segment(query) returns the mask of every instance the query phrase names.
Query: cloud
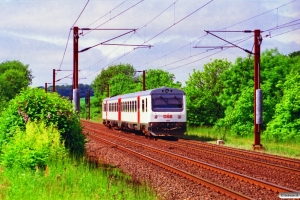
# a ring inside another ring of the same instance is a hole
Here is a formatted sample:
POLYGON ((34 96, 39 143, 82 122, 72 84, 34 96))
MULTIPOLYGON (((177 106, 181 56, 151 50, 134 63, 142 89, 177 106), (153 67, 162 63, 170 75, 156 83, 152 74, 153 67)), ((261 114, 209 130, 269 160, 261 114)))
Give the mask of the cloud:
MULTIPOLYGON (((90 1, 90 2, 75 25, 82 28, 94 23, 89 27, 96 27, 103 24, 100 28, 138 28, 135 34, 129 34, 109 42, 110 43, 142 44, 146 43, 155 46, 151 49, 145 48, 133 50, 134 47, 99 46, 79 54, 80 77, 89 77, 85 79, 81 79, 82 83, 91 83, 98 72, 112 63, 129 63, 138 69, 161 68, 175 74, 177 79, 184 82, 193 69, 201 70, 204 64, 211 61, 209 59, 226 58, 232 62, 237 56, 246 56, 246 53, 238 49, 230 49, 207 58, 204 57, 219 50, 205 52, 207 49, 193 48, 195 45, 204 46, 223 45, 224 41, 210 35, 200 38, 206 34, 203 30, 253 30, 257 29, 266 30, 300 18, 299 8, 299 0, 277 9, 276 8, 291 1, 287 0, 277 0, 273 1, 265 0, 257 1, 237 0, 223 0, 213 1, 208 5, 194 13, 192 13, 210 0, 191 0, 167 1, 155 0, 147 1, 137 4, 140 0, 131 0, 121 4, 123 0, 108 1, 104 0, 90 1), (245 19, 267 12, 267 13, 249 20, 245 19), (125 10, 136 4, 136 5, 127 11, 125 10)), ((83 0, 79 1, 66 0, 62 1, 41 1, 23 0, 21 1, 0 1, 0 61, 17 59, 25 64, 29 64, 34 76, 33 85, 38 86, 52 80, 52 69, 59 69, 70 29, 87 1, 83 0)), ((284 55, 299 50, 299 30, 275 37, 264 38, 261 50, 277 47, 284 55)), ((79 45, 80 50, 113 38, 125 32, 123 31, 93 31, 85 36, 86 31, 80 36, 79 45)), ((61 69, 66 70, 72 70, 73 60, 72 43, 73 33, 71 32, 69 43, 61 69)), ((234 41, 249 35, 244 33, 215 33, 220 37, 230 41, 234 41)), ((298 27, 298 26, 272 31, 270 35, 280 34, 298 27)), ((253 37, 249 40, 240 44, 243 48, 251 49, 253 44, 253 37)), ((56 78, 61 78, 68 75, 69 71, 59 71, 56 78)))

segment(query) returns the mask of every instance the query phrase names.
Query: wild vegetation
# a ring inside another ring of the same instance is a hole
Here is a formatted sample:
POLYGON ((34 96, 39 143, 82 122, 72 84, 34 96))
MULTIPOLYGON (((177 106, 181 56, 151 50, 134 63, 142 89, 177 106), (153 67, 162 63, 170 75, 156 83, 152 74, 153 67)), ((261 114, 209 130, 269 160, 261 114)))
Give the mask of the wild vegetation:
MULTIPOLYGON (((188 109, 188 121, 189 125, 200 126, 214 126, 215 128, 226 129, 235 135, 244 137, 253 134, 253 114, 254 110, 253 105, 254 84, 253 57, 247 57, 245 58, 237 58, 233 64, 225 60, 216 60, 210 63, 206 64, 203 71, 195 71, 186 82, 184 89, 187 93, 188 109), (197 90, 199 94, 194 94, 197 90)), ((269 140, 285 142, 291 140, 295 140, 299 141, 300 131, 299 122, 300 114, 299 99, 300 97, 298 80, 300 71, 300 56, 286 56, 279 53, 277 49, 271 49, 262 53, 261 58, 261 88, 263 91, 263 121, 262 130, 264 131, 263 136, 269 140)))
POLYGON ((0 63, 0 113, 6 106, 8 101, 12 99, 19 93, 22 88, 25 88, 29 86, 32 82, 33 77, 32 74, 31 70, 28 69, 29 65, 25 65, 22 63, 18 61, 14 60, 15 61, 7 61, 0 63))
POLYGON ((74 113, 72 104, 66 99, 61 98, 57 93, 46 93, 43 89, 33 88, 28 88, 23 90, 13 99, 9 102, 7 107, 0 117, 0 148, 2 144, 10 142, 10 141, 16 133, 17 128, 24 132, 27 121, 42 121, 47 126, 52 125, 57 127, 66 146, 71 152, 78 155, 82 155, 84 152, 85 139, 83 134, 81 134, 82 127, 81 129, 80 121, 76 113, 74 113))
POLYGON ((44 89, 32 88, 24 89, 7 104, 6 108, 0 116, 0 199, 68 199, 72 198, 77 199, 156 199, 155 194, 144 184, 137 183, 128 176, 117 169, 110 166, 100 165, 100 169, 95 165, 88 162, 83 155, 84 151, 85 140, 80 123, 78 113, 73 111, 73 107, 70 101, 61 97, 56 93, 46 93, 44 89))
MULTIPOLYGON (((236 136, 243 137, 253 134, 253 116, 254 110, 253 106, 254 98, 254 78, 253 57, 249 56, 243 58, 239 57, 232 63, 223 59, 217 59, 204 65, 203 70, 194 70, 183 88, 181 83, 175 82, 175 75, 161 70, 149 70, 146 74, 146 88, 149 89, 165 86, 180 88, 184 90, 187 96, 187 121, 190 126, 197 126, 213 127, 220 130, 226 130, 236 136)), ((262 52, 260 68, 261 72, 261 82, 260 87, 263 92, 263 123, 262 127, 263 135, 266 139, 278 142, 285 142, 291 140, 300 141, 300 106, 299 80, 300 68, 300 52, 294 52, 289 55, 284 55, 279 53, 278 49, 271 49, 262 52)), ((109 83, 111 96, 138 91, 142 89, 142 76, 137 74, 133 66, 120 64, 102 70, 93 82, 92 86, 95 92, 95 107, 99 107, 99 114, 101 109, 101 102, 107 95, 107 86, 109 83)))
MULTIPOLYGON (((8 61, 0 64, 0 168, 0 199, 18 199, 22 198, 39 199, 91 198, 118 199, 154 199, 155 195, 148 190, 146 186, 131 185, 127 186, 127 182, 131 182, 130 177, 121 175, 120 171, 110 170, 102 171, 84 161, 83 157, 85 140, 79 118, 79 113, 73 112, 73 106, 69 100, 60 96, 56 93, 46 93, 44 89, 28 88, 33 77, 27 66, 18 61, 8 61), (114 181, 109 178, 114 176, 114 181)), ((230 145, 244 148, 247 143, 248 149, 253 140, 253 57, 237 58, 233 64, 227 60, 217 59, 204 65, 203 70, 194 70, 184 86, 175 81, 175 75, 162 70, 148 70, 146 76, 146 88, 150 89, 165 86, 183 89, 187 96, 187 120, 189 127, 187 137, 204 140, 218 139, 222 138, 230 145)), ((295 52, 288 55, 281 55, 277 49, 270 49, 261 54, 261 88, 263 92, 263 141, 267 150, 275 153, 299 157, 300 126, 300 52, 295 52)), ((138 91, 142 90, 142 76, 130 64, 119 64, 102 70, 91 84, 96 96, 91 99, 91 117, 98 119, 101 115, 102 100, 107 96, 107 85, 110 85, 110 96, 138 91)), ((86 118, 86 106, 83 98, 81 116, 86 118)))

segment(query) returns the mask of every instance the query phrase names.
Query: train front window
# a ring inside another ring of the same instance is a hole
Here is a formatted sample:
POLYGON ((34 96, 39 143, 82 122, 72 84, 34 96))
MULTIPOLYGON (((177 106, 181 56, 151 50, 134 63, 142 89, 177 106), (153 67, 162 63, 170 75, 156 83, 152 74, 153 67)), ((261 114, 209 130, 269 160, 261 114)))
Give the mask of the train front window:
POLYGON ((170 95, 164 94, 166 95, 153 95, 152 98, 152 110, 157 112, 172 111, 182 111, 183 109, 183 95, 170 95))

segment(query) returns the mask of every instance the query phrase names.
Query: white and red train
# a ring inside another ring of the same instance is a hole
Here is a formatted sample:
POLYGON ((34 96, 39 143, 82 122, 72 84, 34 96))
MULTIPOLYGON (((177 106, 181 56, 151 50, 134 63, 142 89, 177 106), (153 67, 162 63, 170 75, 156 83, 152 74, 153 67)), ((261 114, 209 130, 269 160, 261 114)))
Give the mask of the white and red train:
POLYGON ((142 132, 147 136, 170 136, 183 135, 186 131, 186 97, 184 91, 173 88, 162 87, 162 88, 153 89, 139 92, 104 98, 102 106, 102 114, 103 124, 104 124, 110 127, 114 127, 126 130, 137 130, 142 132))

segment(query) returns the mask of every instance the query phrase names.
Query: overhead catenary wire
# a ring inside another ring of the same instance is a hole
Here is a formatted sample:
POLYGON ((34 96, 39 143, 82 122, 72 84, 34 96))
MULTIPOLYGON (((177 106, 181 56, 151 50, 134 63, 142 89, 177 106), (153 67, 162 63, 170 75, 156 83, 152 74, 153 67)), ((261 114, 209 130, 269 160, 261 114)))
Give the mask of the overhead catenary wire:
MULTIPOLYGON (((297 1, 299 0, 295 0, 290 2, 289 2, 285 4, 279 6, 275 8, 259 14, 254 16, 241 21, 231 25, 224 28, 218 30, 222 30, 226 29, 225 30, 229 28, 242 23, 250 20, 255 18, 266 14, 277 9, 288 5, 297 1)), ((140 65, 140 67, 151 63, 173 53, 189 45, 190 43, 187 44, 173 51, 153 60, 147 62, 147 63, 140 65)), ((199 39, 207 35, 206 33, 206 35, 202 35, 199 39)), ((199 43, 195 45, 197 46, 200 42, 199 43)), ((192 43, 195 42, 194 40, 192 43)))
MULTIPOLYGON (((135 32, 135 34, 139 35, 138 34, 138 30, 140 30, 144 28, 156 19, 171 7, 172 7, 174 3, 178 2, 178 0, 177 0, 174 2, 169 6, 161 12, 148 22, 140 28, 138 28, 135 32)), ((96 65, 97 64, 110 55, 118 49, 120 47, 115 48, 112 52, 111 52, 104 57, 99 61, 98 61, 94 64, 91 66, 87 68, 89 68, 96 65)), ((133 33, 129 38, 124 41, 123 44, 130 39, 130 37, 134 36, 133 35, 133 33)), ((146 43, 144 39, 144 43, 142 44, 145 44, 146 43)))
MULTIPOLYGON (((212 49, 207 50, 207 51, 192 55, 191 57, 191 55, 189 56, 178 60, 164 65, 165 66, 157 67, 156 69, 165 67, 170 65, 175 64, 182 61, 186 60, 199 55, 206 53, 209 51, 217 49, 216 47, 212 47, 212 49)), ((235 42, 238 44, 239 44, 253 37, 254 36, 247 36, 247 37, 234 41, 235 42)), ((231 48, 227 46, 220 46, 222 51, 223 49, 227 48, 231 48)), ((228 43, 224 44, 225 45, 228 43)))
POLYGON ((271 38, 273 38, 277 36, 285 34, 293 31, 298 30, 300 29, 300 27, 293 29, 279 34, 271 36, 273 37, 271 38))
MULTIPOLYGON (((255 16, 242 21, 238 23, 236 23, 228 27, 232 27, 233 26, 241 23, 252 19, 256 17, 261 16, 270 12, 274 10, 273 8, 272 10, 270 10, 268 11, 255 16)), ((121 57, 117 59, 110 63, 113 63, 119 60, 130 53, 135 50, 134 48, 131 52, 125 53, 121 57)), ((298 0, 295 0, 280 6, 274 9, 278 9, 279 8, 287 5, 297 1, 298 0)), ((165 56, 175 52, 176 50, 175 50, 170 53, 162 56, 159 58, 167 57, 165 56)), ((191 44, 189 42, 186 46, 185 44, 185 48, 187 46, 191 44)), ((145 64, 144 65, 151 63, 149 62, 145 64)), ((87 76, 93 75, 91 74, 87 76)), ((177 49, 180 50, 181 48, 177 49)), ((109 65, 108 63, 107 67, 109 65)), ((160 58, 156 59, 157 60, 160 58)), ((92 65, 93 66, 96 64, 92 65)), ((182 49, 183 48, 184 48, 183 46, 182 49)))
MULTIPOLYGON (((209 57, 219 53, 228 49, 229 48, 224 48, 226 49, 222 49, 219 51, 204 57, 188 63, 182 65, 172 68, 168 69, 169 71, 175 69, 183 67, 194 63, 209 57)), ((237 44, 241 43, 242 42, 246 40, 244 40, 238 43, 237 44)), ((250 37, 249 36, 247 40, 251 38, 252 37, 250 37)))
POLYGON ((61 69, 62 64, 64 60, 65 55, 68 45, 68 43, 69 41, 72 28, 76 23, 79 19, 83 12, 87 6, 89 2, 89 0, 88 0, 85 5, 81 12, 71 27, 69 31, 68 37, 65 48, 63 55, 63 57, 60 64, 59 69, 61 69))
POLYGON ((268 13, 277 9, 285 6, 295 2, 299 0, 294 0, 292 1, 287 3, 275 8, 262 13, 249 18, 242 21, 236 23, 232 25, 226 27, 220 30, 227 29, 234 26, 250 20, 263 15, 268 13))
POLYGON ((92 25, 103 18, 104 17, 109 14, 111 14, 112 10, 113 11, 119 7, 127 1, 129 0, 126 0, 122 2, 115 7, 111 10, 105 14, 101 17, 96 20, 87 26, 88 27, 92 25))
MULTIPOLYGON (((121 15, 127 11, 131 9, 139 4, 145 0, 142 0, 140 1, 126 9, 121 12, 113 17, 106 21, 94 28, 95 29, 100 27, 110 21, 121 15)), ((91 29, 91 30, 87 32, 84 34, 83 35, 83 36, 88 34, 89 33, 93 31, 93 29, 91 29)))
MULTIPOLYGON (((210 1, 206 3, 192 12, 187 15, 179 20, 175 23, 169 26, 160 32, 143 43, 144 44, 157 37, 172 27, 176 25, 184 20, 201 9, 206 6, 214 0, 210 0, 210 1)), ((126 53, 125 53, 121 56, 113 61, 106 66, 108 66, 119 60, 125 56, 129 54, 135 50, 136 50, 135 47, 134 49, 126 53)), ((87 77, 92 75, 96 73, 98 71, 96 71, 92 73, 87 76, 87 77)))

